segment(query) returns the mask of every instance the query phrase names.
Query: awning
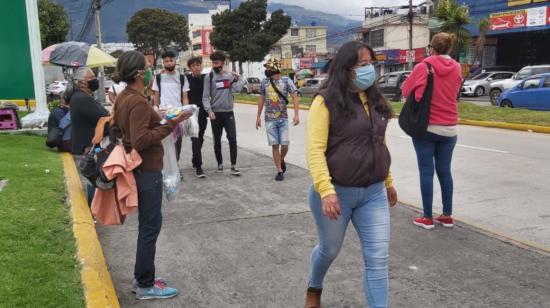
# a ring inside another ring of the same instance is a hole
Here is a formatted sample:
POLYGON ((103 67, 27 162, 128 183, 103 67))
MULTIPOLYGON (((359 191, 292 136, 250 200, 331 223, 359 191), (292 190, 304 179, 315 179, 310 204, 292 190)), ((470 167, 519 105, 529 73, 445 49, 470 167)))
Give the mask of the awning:
POLYGON ((314 63, 311 65, 311 69, 322 69, 326 66, 327 62, 325 61, 320 62, 322 61, 314 63))

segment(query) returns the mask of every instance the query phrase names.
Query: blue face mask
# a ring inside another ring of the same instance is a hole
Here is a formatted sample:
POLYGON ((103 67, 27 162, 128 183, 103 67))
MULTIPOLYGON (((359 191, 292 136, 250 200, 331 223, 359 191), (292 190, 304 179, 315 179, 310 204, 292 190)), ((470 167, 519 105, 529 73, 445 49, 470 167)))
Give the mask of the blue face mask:
POLYGON ((371 64, 363 66, 354 69, 356 73, 356 78, 353 80, 357 88, 361 90, 365 90, 372 86, 376 78, 376 74, 374 68, 375 67, 371 64))

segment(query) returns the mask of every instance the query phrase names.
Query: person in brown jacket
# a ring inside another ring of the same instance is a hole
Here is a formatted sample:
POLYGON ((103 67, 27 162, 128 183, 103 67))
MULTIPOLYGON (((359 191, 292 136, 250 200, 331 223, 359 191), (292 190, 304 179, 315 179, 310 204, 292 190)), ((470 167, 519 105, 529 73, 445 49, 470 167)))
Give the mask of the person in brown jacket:
POLYGON ((176 118, 168 120, 163 119, 156 113, 143 95, 146 60, 142 53, 135 51, 127 51, 118 59, 116 72, 113 78, 116 82, 123 81, 127 83, 127 87, 117 96, 117 103, 114 107, 114 129, 127 150, 134 148, 142 158, 142 164, 134 170, 134 174, 138 191, 138 212, 139 228, 134 276, 134 289, 137 299, 147 299, 172 298, 180 292, 176 289, 169 287, 163 279, 155 279, 155 264, 156 242, 161 229, 162 219, 161 209, 163 188, 162 172, 164 151, 161 140, 172 133, 177 124, 190 117, 193 113, 181 113, 176 118))

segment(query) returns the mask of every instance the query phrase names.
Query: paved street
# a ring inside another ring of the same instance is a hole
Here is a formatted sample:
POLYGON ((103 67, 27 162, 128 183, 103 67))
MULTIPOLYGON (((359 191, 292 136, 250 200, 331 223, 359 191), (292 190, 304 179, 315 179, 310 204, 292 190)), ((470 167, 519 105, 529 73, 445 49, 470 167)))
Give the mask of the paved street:
MULTIPOLYGON (((181 164, 185 179, 177 201, 164 205, 164 220, 157 251, 157 274, 168 279, 182 290, 182 294, 173 300, 137 302, 129 291, 132 278, 137 232, 137 215, 130 216, 125 225, 118 227, 98 227, 99 236, 122 307, 301 307, 307 282, 310 252, 316 241, 316 231, 307 203, 307 190, 310 184, 308 172, 296 165, 290 165, 285 182, 274 182, 271 159, 256 150, 265 143, 263 132, 251 132, 247 135, 241 132, 241 145, 256 139, 257 148, 239 150, 239 160, 243 176, 239 178, 231 177, 227 171, 223 174, 216 174, 210 139, 206 141, 204 148, 206 179, 195 178, 190 167, 190 142, 184 142, 184 154, 181 164)), ((390 307, 550 307, 550 294, 548 284, 550 273, 550 256, 513 246, 474 231, 460 224, 452 230, 438 228, 434 231, 427 231, 414 226, 409 222, 417 214, 409 208, 399 205, 391 210, 392 232, 390 259, 390 307)), ((362 289, 362 261, 358 241, 353 228, 350 228, 342 252, 328 273, 323 298, 325 307, 365 307, 362 289)), ((242 130, 245 116, 253 107, 239 106, 238 120, 242 130)), ((393 151, 402 140, 398 137, 392 137, 391 143, 393 151)), ((293 161, 297 161, 298 142, 294 142, 293 161)), ((228 146, 224 143, 224 155, 228 155, 228 146)))
MULTIPOLYGON (((454 209, 456 217, 508 236, 535 242, 550 249, 550 176, 550 135, 468 126, 459 126, 459 144, 454 154, 453 173, 455 184, 454 209)), ((421 201, 416 157, 410 140, 394 120, 389 124, 388 143, 392 156, 392 169, 400 200, 412 205, 421 206, 421 201)), ((237 104, 236 111, 239 145, 243 147, 265 155, 271 155, 264 130, 256 131, 254 127, 256 111, 256 106, 237 104)), ((302 124, 291 129, 291 148, 287 161, 307 169, 305 158, 305 134, 307 111, 301 111, 302 124)), ((434 210, 441 211, 439 184, 435 182, 434 210)), ((206 134, 210 134, 209 127, 206 134)))

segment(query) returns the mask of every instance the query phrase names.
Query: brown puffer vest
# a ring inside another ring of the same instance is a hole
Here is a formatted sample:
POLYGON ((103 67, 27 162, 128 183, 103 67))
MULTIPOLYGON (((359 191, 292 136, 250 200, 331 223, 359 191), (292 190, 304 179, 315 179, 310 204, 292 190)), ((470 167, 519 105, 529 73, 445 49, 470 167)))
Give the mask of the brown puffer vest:
POLYGON ((391 162, 391 156, 384 142, 385 138, 385 133, 389 119, 385 118, 370 106, 368 115, 358 94, 352 98, 355 103, 352 108, 355 112, 355 117, 346 117, 341 109, 333 102, 326 100, 327 94, 324 89, 318 94, 325 98, 325 104, 329 110, 330 118, 329 134, 326 155, 329 171, 334 183, 338 185, 354 187, 366 187, 385 180, 388 175, 391 162))

